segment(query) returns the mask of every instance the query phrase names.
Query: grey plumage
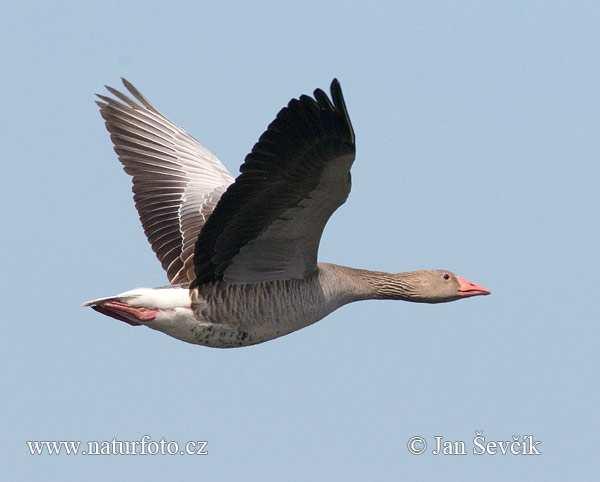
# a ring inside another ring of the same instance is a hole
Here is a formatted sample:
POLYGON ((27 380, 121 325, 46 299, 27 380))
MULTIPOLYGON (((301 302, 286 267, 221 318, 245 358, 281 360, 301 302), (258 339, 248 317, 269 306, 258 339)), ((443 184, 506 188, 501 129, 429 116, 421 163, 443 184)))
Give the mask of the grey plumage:
POLYGON ((168 120, 130 83, 123 78, 123 83, 135 100, 111 87, 105 87, 116 99, 98 94, 100 111, 104 119, 116 152, 126 172, 133 177, 134 200, 145 232, 153 249, 167 273, 170 282, 174 284, 191 282, 194 276, 193 247, 200 231, 221 195, 233 179, 218 159, 191 136, 168 120))
POLYGON ((122 80, 133 99, 111 87, 106 88, 115 97, 100 96, 99 107, 119 158, 126 172, 133 177, 134 200, 147 236, 172 285, 163 289, 140 288, 115 296, 96 299, 85 304, 102 313, 133 325, 144 325, 188 342, 215 347, 230 347, 252 345, 284 335, 316 322, 344 304, 364 299, 393 299, 429 303, 445 302, 468 297, 489 294, 488 290, 444 270, 424 270, 396 274, 349 268, 331 264, 317 263, 318 248, 324 227, 333 212, 346 201, 351 188, 350 170, 355 156, 354 134, 339 83, 334 79, 331 85, 331 99, 320 89, 314 90, 314 98, 304 95, 290 101, 267 128, 246 158, 235 182, 216 157, 194 139, 167 119, 127 81, 122 80))

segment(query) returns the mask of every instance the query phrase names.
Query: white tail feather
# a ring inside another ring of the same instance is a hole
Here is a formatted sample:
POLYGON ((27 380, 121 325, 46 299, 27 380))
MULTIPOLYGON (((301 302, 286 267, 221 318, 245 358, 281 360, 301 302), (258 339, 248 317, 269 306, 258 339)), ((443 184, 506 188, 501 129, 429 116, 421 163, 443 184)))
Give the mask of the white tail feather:
POLYGON ((116 295, 118 296, 114 296, 99 298, 95 299, 84 302, 81 306, 86 307, 97 305, 103 302, 112 301, 119 301, 124 302, 128 300, 128 299, 132 299, 141 295, 132 295, 125 297, 121 295, 116 295))
POLYGON ((188 288, 159 288, 155 289, 149 288, 138 288, 114 296, 99 298, 87 301, 81 305, 85 307, 97 305, 109 301, 117 301, 125 303, 131 306, 164 309, 169 309, 182 307, 191 308, 191 301, 188 288))

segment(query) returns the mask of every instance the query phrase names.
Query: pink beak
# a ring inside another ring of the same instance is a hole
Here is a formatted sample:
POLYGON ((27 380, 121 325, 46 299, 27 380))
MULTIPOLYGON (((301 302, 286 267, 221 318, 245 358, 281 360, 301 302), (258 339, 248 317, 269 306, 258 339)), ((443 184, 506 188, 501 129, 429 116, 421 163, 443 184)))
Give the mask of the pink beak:
POLYGON ((459 284, 459 288, 458 292, 461 297, 468 297, 482 295, 487 295, 491 294, 490 290, 467 280, 460 276, 456 276, 459 284))

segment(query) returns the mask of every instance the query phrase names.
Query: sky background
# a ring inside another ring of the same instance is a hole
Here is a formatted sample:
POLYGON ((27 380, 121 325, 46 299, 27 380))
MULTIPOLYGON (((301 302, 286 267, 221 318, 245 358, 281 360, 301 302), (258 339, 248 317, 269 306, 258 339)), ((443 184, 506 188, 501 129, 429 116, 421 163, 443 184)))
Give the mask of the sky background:
POLYGON ((373 480, 522 480, 543 481, 592 480, 598 473, 600 322, 598 245, 600 89, 600 5, 592 1, 280 2, 12 2, 4 6, 0 29, 3 163, 0 291, 2 295, 0 464, 6 481, 201 480, 373 480), (130 181, 120 168, 93 100, 104 84, 118 86, 121 75, 132 81, 159 109, 216 153, 233 174, 266 125, 289 99, 340 78, 357 137, 352 194, 328 224, 319 254, 322 261, 392 271, 431 267, 450 269, 493 290, 492 296, 433 306, 374 300, 346 306, 315 325, 285 337, 250 348, 221 350, 186 344, 142 327, 134 328, 79 306, 85 300, 135 288, 165 285, 167 280, 146 241, 131 200, 130 181), (25 440, 137 440, 146 434, 157 440, 209 440, 207 456, 30 456, 25 440), (416 435, 466 441, 469 451, 475 431, 483 431, 488 440, 510 440, 513 434, 532 434, 543 443, 541 456, 413 456, 406 451, 407 438, 416 435))

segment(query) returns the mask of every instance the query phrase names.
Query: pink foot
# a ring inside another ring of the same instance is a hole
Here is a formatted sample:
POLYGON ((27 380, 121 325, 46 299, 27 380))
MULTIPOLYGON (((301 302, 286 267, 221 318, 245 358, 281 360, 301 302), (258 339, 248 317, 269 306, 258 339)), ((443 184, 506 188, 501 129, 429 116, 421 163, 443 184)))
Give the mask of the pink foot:
POLYGON ((155 309, 140 307, 133 307, 118 301, 107 301, 100 304, 92 306, 93 309, 103 314, 127 323, 133 326, 138 326, 146 322, 154 320, 159 310, 155 309))

